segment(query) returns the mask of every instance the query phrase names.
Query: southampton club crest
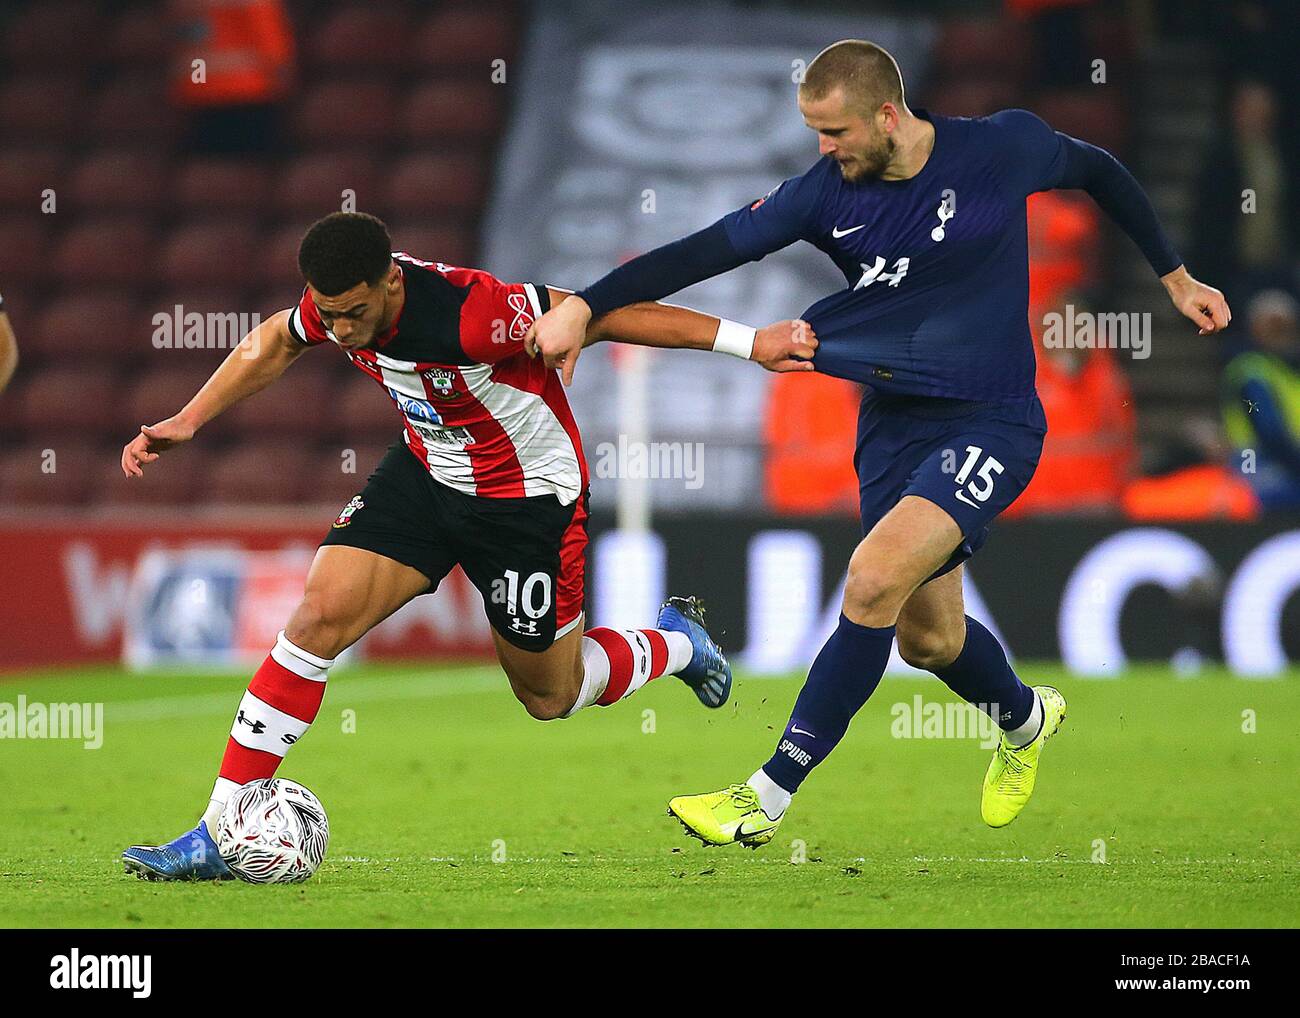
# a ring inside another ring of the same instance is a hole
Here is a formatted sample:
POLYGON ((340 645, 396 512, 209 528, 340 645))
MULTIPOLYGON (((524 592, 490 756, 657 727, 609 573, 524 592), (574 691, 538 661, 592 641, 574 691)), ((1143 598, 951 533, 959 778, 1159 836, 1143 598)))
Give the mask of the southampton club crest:
POLYGON ((429 382, 434 396, 443 399, 452 399, 458 395, 455 386, 455 372, 447 369, 435 368, 424 372, 425 379, 429 382))
POLYGON ((339 514, 333 525, 334 528, 340 528, 348 526, 352 521, 353 516, 364 504, 363 498, 359 495, 352 498, 350 501, 339 514))

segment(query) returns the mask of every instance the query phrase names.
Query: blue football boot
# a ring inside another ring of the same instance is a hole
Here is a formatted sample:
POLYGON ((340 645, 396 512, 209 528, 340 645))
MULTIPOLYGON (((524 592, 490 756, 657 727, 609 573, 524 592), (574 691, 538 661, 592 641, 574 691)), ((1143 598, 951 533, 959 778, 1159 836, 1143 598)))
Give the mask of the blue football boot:
POLYGON ((683 633, 690 639, 693 651, 690 663, 677 674, 695 693, 702 704, 710 708, 720 708, 729 698, 732 686, 732 675, 730 665, 718 644, 711 638, 704 625, 704 607, 696 597, 670 597, 662 606, 658 619, 658 628, 683 633))
POLYGON ((126 871, 147 880, 231 880, 234 875, 221 857, 215 842, 209 833, 205 822, 201 821, 198 826, 165 845, 157 846, 133 846, 123 851, 122 858, 126 871))

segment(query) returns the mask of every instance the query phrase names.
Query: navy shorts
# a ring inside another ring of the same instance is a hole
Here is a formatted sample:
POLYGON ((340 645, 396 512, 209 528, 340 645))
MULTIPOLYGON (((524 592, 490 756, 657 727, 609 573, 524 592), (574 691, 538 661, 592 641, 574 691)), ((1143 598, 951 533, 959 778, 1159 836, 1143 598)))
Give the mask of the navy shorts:
POLYGON ((919 495, 943 509, 957 522, 964 540, 932 579, 953 569, 985 544, 990 522, 1019 496, 1031 479, 1040 457, 1047 424, 1042 406, 1036 396, 1010 403, 978 403, 954 400, 881 395, 868 391, 861 404, 855 457, 863 534, 868 533, 905 495, 919 495))

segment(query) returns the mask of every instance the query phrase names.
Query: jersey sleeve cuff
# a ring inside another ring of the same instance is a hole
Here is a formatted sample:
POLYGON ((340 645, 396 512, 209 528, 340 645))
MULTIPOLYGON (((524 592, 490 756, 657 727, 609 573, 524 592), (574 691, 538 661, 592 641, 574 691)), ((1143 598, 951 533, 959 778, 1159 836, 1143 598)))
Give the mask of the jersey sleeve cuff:
POLYGON ((302 325, 301 316, 301 310, 300 306, 295 306, 292 311, 288 322, 288 326, 290 333, 296 340, 304 345, 312 345, 306 335, 302 325))
POLYGON ((539 317, 550 310, 549 292, 546 286, 533 283, 523 283, 524 289, 535 317, 539 317))

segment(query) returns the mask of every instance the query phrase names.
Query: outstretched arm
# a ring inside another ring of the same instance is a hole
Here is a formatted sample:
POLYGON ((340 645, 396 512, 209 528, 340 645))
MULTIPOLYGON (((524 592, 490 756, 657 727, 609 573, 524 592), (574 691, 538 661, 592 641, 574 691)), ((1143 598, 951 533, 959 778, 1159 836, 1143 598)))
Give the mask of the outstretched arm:
MULTIPOLYGON (((607 312, 592 320, 585 330, 583 347, 605 340, 662 348, 717 350, 755 361, 767 369, 776 372, 813 370, 811 359, 817 344, 812 328, 800 320, 787 320, 756 329, 679 306, 653 302, 640 302, 607 312)), ((578 298, 568 291, 547 286, 551 309, 578 298)), ((537 356, 536 332, 531 329, 524 343, 529 356, 537 356)), ((556 365, 572 374, 572 364, 568 358, 556 365)))
POLYGON ((822 198, 822 181, 826 168, 820 162, 806 174, 786 180, 764 196, 724 217, 705 229, 629 260, 541 317, 534 327, 533 343, 550 367, 562 366, 565 385, 571 382, 573 364, 585 341, 586 328, 593 318, 632 304, 653 301, 767 255, 807 236, 822 198))
POLYGON ((120 465, 127 476, 142 476, 142 465, 154 462, 160 453, 193 437, 199 428, 240 400, 264 388, 280 376, 307 347, 292 337, 288 329, 289 309, 276 314, 250 331, 230 353, 193 398, 176 414, 156 424, 141 426, 140 433, 123 448, 120 465))
POLYGON ((728 236, 723 220, 719 221, 705 229, 646 253, 619 266, 576 295, 595 316, 635 303, 658 300, 694 284, 734 269, 751 259, 736 250, 728 236))
POLYGON ((1083 189, 1137 244, 1165 287, 1175 308, 1198 325, 1201 335, 1221 331, 1231 320, 1231 313, 1223 294, 1218 290, 1193 278, 1185 268, 1164 231, 1146 193, 1125 167, 1110 152, 1070 136, 1058 133, 1064 159, 1063 171, 1057 187, 1083 189))
POLYGON ((543 355, 548 367, 561 367, 564 384, 570 384, 578 353, 584 344, 588 326, 593 319, 633 304, 655 300, 741 265, 748 259, 737 253, 728 238, 721 220, 706 229, 646 253, 619 266, 590 286, 551 308, 533 327, 528 340, 530 351, 534 348, 543 355))
POLYGON ((1057 188, 1085 190, 1140 248, 1179 311, 1198 325, 1202 334, 1216 332, 1226 327, 1232 315, 1220 291, 1191 277, 1163 229, 1147 194, 1124 166, 1106 150, 1054 130, 1033 113, 1022 109, 1002 110, 987 119, 1001 131, 1001 143, 1006 146, 1005 169, 1022 194, 1057 188))

